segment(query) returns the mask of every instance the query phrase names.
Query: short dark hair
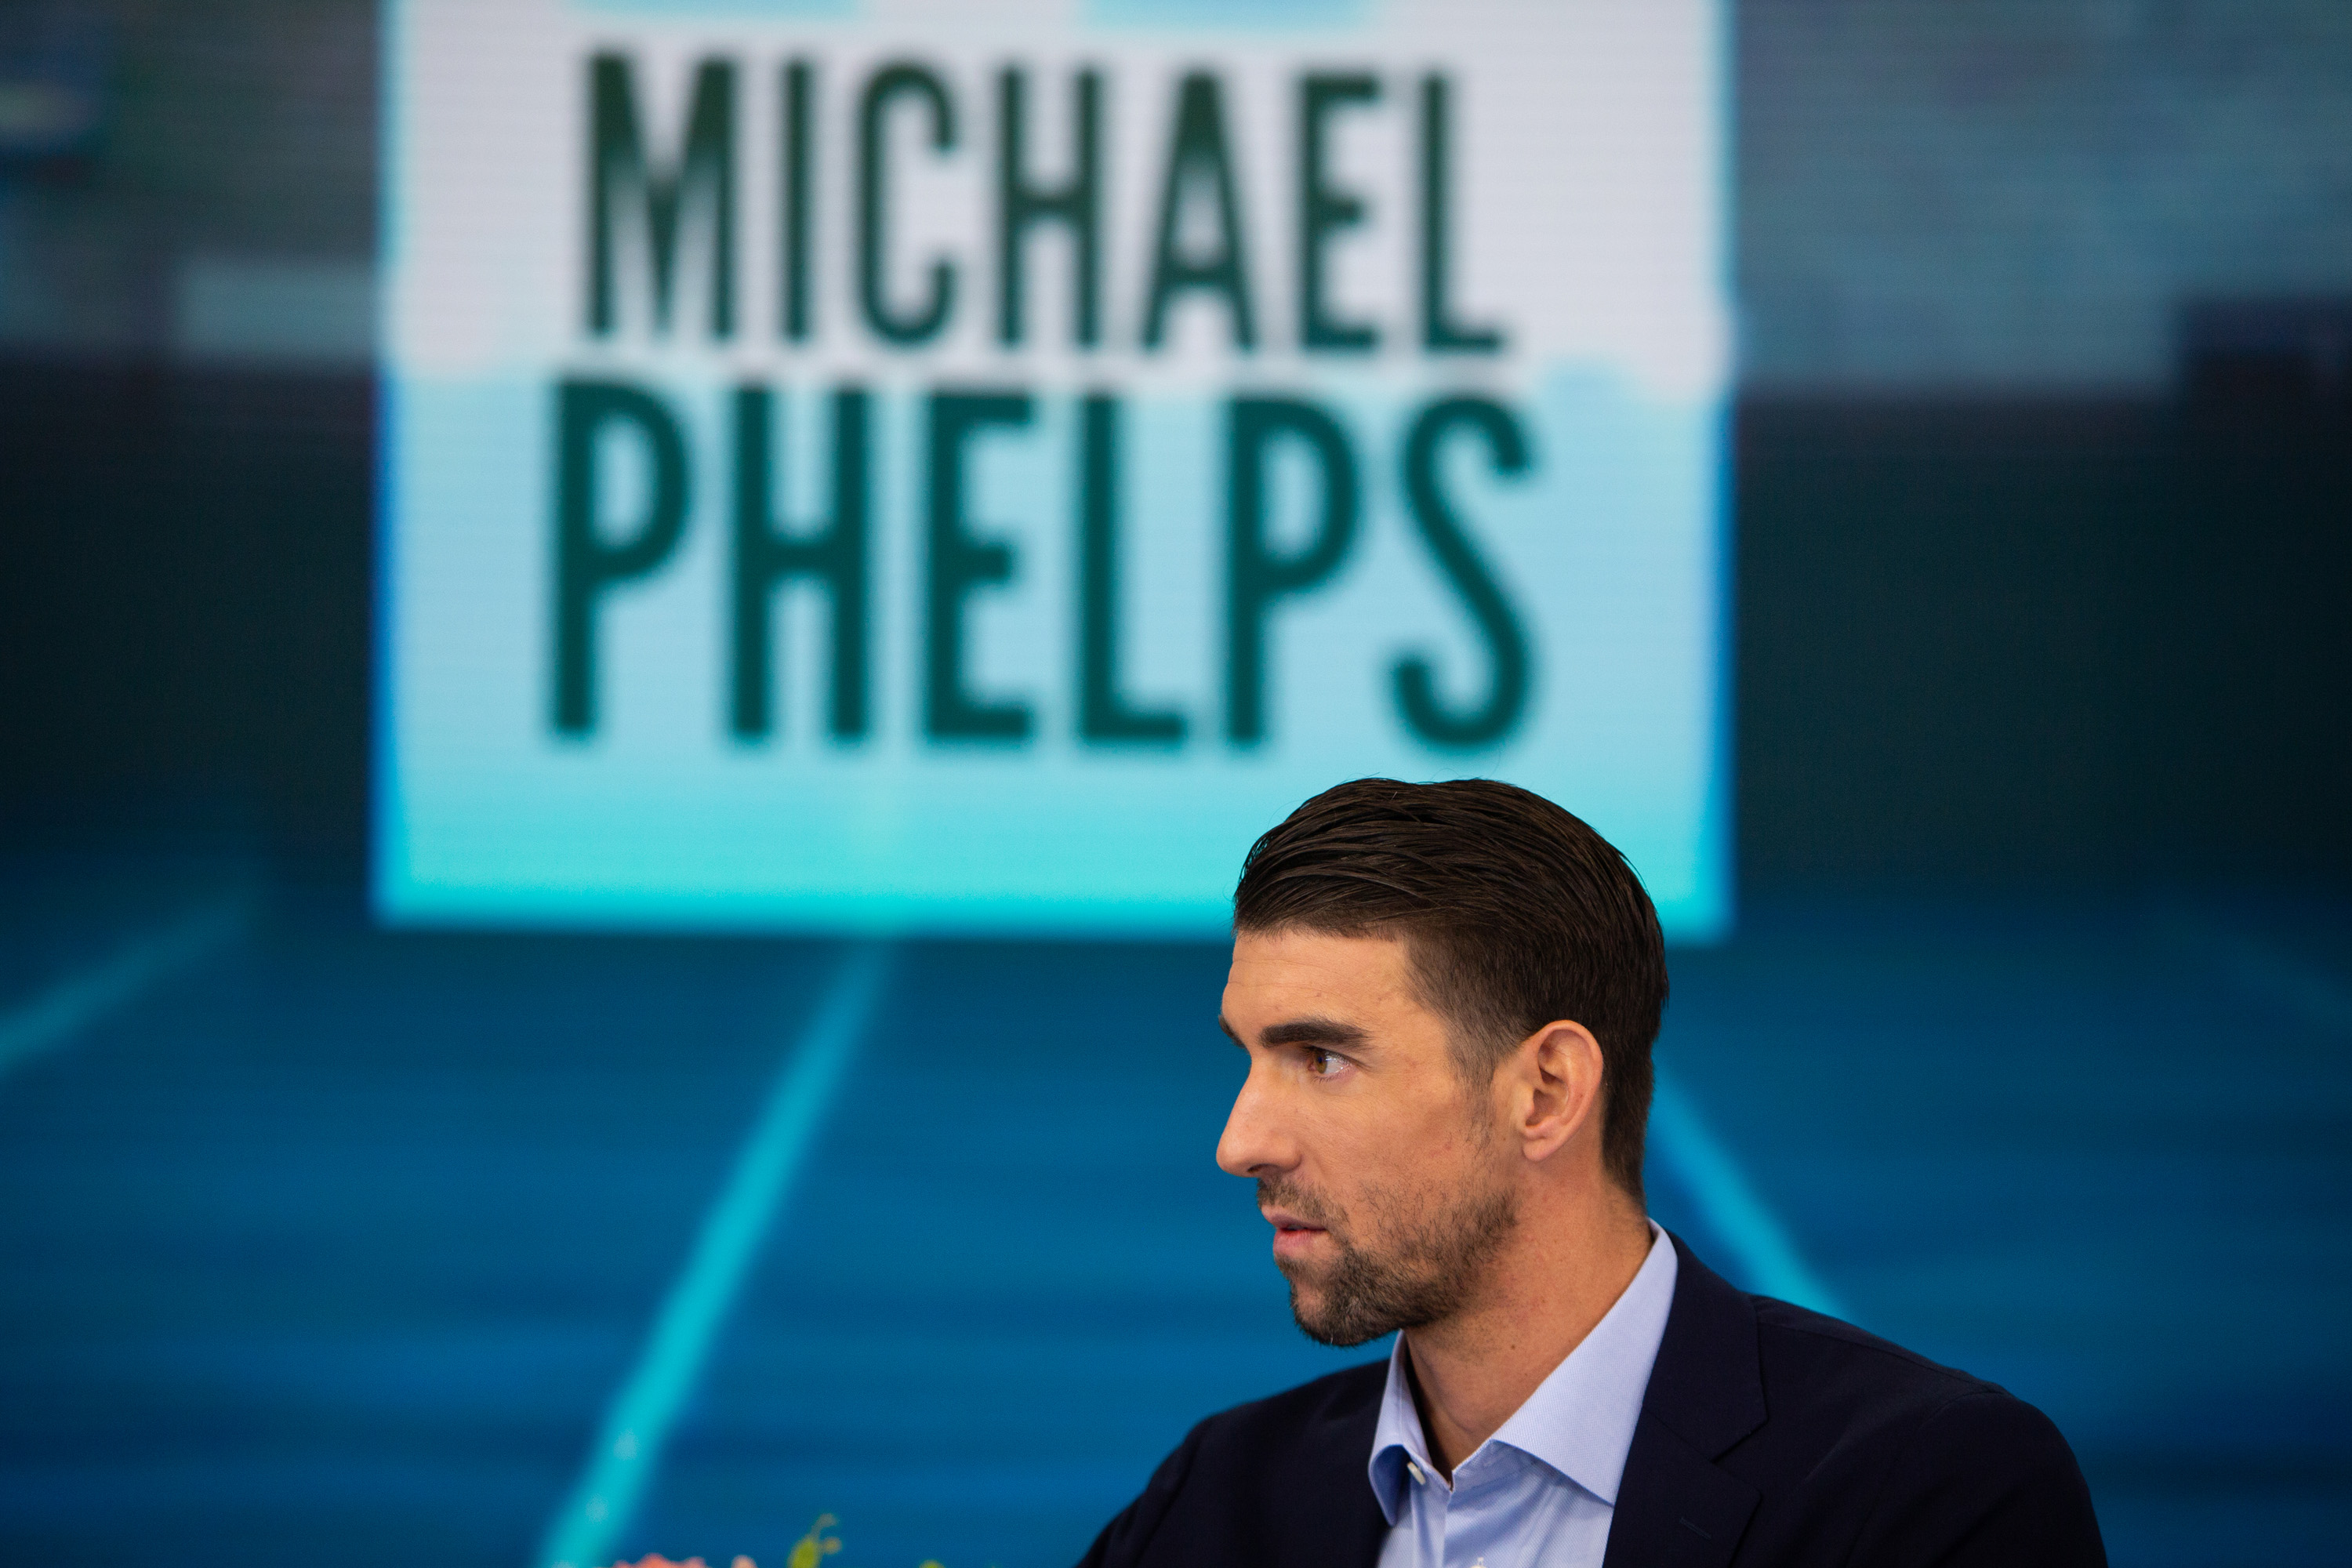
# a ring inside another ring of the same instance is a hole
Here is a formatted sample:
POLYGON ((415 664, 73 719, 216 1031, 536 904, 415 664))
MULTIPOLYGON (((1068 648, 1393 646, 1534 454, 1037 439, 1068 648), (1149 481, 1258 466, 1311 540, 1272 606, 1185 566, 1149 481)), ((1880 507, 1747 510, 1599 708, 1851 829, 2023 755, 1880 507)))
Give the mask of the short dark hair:
POLYGON ((1662 934, 1652 901, 1623 856, 1585 822, 1544 797, 1509 784, 1475 779, 1420 784, 1365 777, 1313 796, 1251 847, 1234 894, 1234 926, 1240 933, 1293 929, 1402 939, 1420 1000, 1448 1023, 1455 1067, 1473 1086, 1486 1082, 1509 1049, 1546 1022, 1580 1022, 1598 1039, 1603 1058, 1602 1156, 1609 1173, 1628 1194, 1641 1198, 1644 1131, 1654 1082, 1651 1055, 1669 987, 1662 934))

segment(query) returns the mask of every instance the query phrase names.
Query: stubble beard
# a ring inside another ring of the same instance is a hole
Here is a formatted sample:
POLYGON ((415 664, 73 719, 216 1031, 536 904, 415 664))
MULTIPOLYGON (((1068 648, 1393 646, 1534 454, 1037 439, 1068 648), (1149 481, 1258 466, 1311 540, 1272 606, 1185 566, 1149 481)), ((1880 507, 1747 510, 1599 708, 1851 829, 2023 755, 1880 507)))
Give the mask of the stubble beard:
POLYGON ((1339 1256, 1328 1267, 1277 1260, 1289 1284, 1293 1317, 1306 1336, 1326 1345, 1350 1348, 1399 1331, 1426 1327, 1456 1315, 1473 1295, 1486 1267, 1518 1222, 1517 1195, 1507 1184, 1465 1194, 1449 1203, 1411 1202, 1391 1189, 1368 1192, 1363 1207, 1381 1219, 1384 1239, 1377 1251, 1350 1240, 1346 1216, 1333 1211, 1314 1194, 1277 1176, 1258 1182, 1261 1207, 1282 1208, 1325 1228, 1339 1256), (1318 1289, 1312 1303, 1301 1285, 1318 1289))

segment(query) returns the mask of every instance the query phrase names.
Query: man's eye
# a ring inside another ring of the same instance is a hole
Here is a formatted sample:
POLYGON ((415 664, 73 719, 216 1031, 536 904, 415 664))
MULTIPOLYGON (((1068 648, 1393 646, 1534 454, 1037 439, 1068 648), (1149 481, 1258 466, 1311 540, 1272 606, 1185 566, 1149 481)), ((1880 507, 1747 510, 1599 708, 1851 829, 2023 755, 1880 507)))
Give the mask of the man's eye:
POLYGON ((1318 1047, 1308 1047, 1307 1059, 1310 1074, 1318 1077, 1331 1076, 1344 1064, 1344 1060, 1329 1050, 1318 1047))

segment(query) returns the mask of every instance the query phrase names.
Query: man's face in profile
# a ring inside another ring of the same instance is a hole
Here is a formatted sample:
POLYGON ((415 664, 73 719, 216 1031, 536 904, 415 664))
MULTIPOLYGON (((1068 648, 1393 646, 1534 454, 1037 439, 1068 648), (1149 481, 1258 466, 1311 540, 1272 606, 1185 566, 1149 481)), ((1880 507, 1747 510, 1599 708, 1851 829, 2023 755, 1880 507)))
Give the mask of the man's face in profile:
POLYGON ((1448 1026, 1414 994, 1405 944, 1397 939, 1286 931, 1237 935, 1220 1022, 1249 1055, 1249 1072, 1217 1147, 1222 1169, 1257 1180, 1260 1208, 1276 1226, 1274 1258, 1290 1283, 1293 1311, 1304 1331, 1325 1343, 1349 1345, 1451 1317, 1475 1290, 1483 1268, 1517 1222, 1511 1151, 1497 1131, 1498 1108, 1486 1088, 1467 1089, 1451 1054, 1448 1026))

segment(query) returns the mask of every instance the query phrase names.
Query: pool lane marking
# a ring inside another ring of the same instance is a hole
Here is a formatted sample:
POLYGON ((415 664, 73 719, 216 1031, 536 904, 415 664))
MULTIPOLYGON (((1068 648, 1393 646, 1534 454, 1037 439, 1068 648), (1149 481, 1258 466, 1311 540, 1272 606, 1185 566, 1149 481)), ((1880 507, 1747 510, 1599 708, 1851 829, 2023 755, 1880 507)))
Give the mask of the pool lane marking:
POLYGON ((719 1198, 705 1216, 687 1267, 672 1283, 637 1363, 611 1403, 577 1482, 549 1522, 536 1563, 545 1568, 594 1568, 612 1560, 613 1546, 629 1524, 657 1467, 664 1447, 767 1230, 788 1194, 872 1016, 891 957, 887 944, 865 942, 850 949, 785 1063, 719 1198))
POLYGON ((63 978, 25 1004, 0 1016, 0 1077, 35 1057, 60 1048, 80 1032, 135 1001, 159 984, 201 963, 241 937, 251 925, 253 899, 241 893, 220 898, 123 944, 107 958, 63 978))
POLYGON ((1719 1142, 1679 1084, 1662 1069, 1656 1072, 1651 1116, 1654 1152, 1693 1198, 1711 1233, 1722 1240, 1735 1257, 1748 1289, 1832 1316, 1846 1316, 1836 1296, 1806 1264, 1785 1226, 1759 1195, 1730 1152, 1719 1142))

